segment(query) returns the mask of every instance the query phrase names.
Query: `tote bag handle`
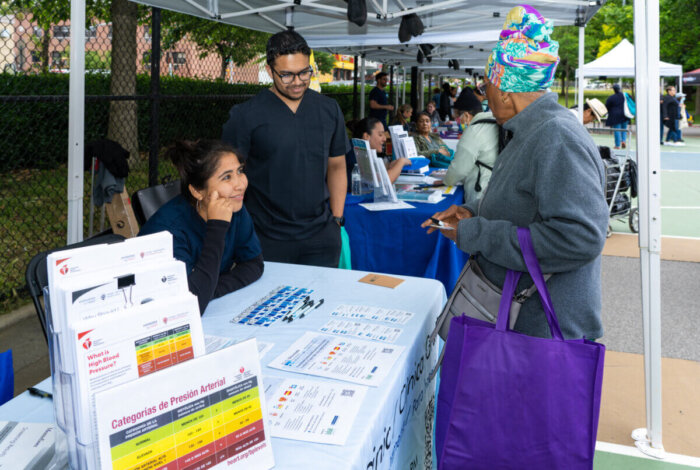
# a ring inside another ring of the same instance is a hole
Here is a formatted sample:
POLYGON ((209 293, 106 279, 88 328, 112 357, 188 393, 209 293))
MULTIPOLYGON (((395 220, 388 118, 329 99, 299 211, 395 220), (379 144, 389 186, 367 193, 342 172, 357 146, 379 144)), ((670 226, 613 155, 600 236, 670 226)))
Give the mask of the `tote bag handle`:
MULTIPOLYGON (((520 227, 516 230, 522 254, 529 273, 538 291, 541 301, 549 326, 552 337, 558 340, 564 340, 556 315, 554 311, 551 299, 535 253, 529 229, 520 227)), ((506 331, 508 323, 510 311, 510 299, 514 293, 518 281, 520 276, 519 272, 508 270, 505 281, 497 318, 496 329, 502 331, 506 331), (505 296, 508 293, 510 297, 505 296)))

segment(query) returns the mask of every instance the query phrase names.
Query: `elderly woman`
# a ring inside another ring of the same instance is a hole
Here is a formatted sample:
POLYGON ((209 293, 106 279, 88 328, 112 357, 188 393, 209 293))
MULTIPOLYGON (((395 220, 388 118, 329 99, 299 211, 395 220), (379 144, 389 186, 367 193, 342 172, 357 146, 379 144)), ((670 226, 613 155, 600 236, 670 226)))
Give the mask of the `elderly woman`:
POLYGON ((417 151, 417 153, 428 158, 432 156, 438 156, 442 155, 445 159, 451 159, 452 153, 441 138, 437 134, 431 133, 431 120, 430 116, 427 112, 423 111, 418 116, 416 124, 416 132, 413 136, 417 151))
MULTIPOLYGON (((442 234, 454 240, 460 249, 473 255, 487 279, 502 287, 507 269, 526 272, 516 233, 518 227, 529 227, 535 251, 543 272, 552 274, 547 283, 563 334, 567 338, 600 338, 603 333, 601 318, 601 256, 608 220, 604 191, 605 174, 596 145, 571 112, 557 104, 557 95, 545 92, 552 83, 558 61, 558 43, 550 39, 553 25, 530 6, 517 6, 508 14, 498 42, 488 60, 485 70, 488 102, 496 120, 515 135, 499 155, 487 190, 478 205, 453 206, 433 216, 452 226, 457 230, 441 230, 442 234)), ((551 337, 538 295, 533 295, 523 302, 514 330, 533 336, 551 337)), ((532 285, 530 277, 525 275, 518 285, 517 292, 532 285)), ((423 226, 430 226, 430 219, 423 226)))

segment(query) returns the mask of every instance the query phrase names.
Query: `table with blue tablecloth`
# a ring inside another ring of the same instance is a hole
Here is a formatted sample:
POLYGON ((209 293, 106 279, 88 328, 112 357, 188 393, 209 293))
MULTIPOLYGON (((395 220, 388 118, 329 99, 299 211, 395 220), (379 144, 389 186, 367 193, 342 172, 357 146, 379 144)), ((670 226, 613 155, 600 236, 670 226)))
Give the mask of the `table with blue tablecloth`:
MULTIPOLYGON (((438 344, 429 344, 428 339, 446 299, 445 291, 440 283, 433 280, 408 277, 394 289, 357 282, 366 272, 292 265, 266 262, 263 277, 249 286, 211 302, 202 319, 205 334, 223 336, 240 340, 255 337, 260 341, 274 344, 261 361, 263 377, 302 377, 306 379, 342 383, 336 380, 291 373, 266 366, 307 331, 316 331, 329 320, 335 307, 341 304, 355 304, 413 311, 413 317, 404 325, 396 343, 387 343, 386 348, 395 344, 406 348, 380 386, 369 388, 354 422, 347 443, 341 446, 272 438, 275 469, 295 470, 318 469, 391 469, 430 468, 432 459, 432 427, 435 402, 435 379, 430 380, 430 372, 437 362, 438 344), (312 298, 324 298, 324 304, 304 318, 290 323, 278 321, 268 327, 244 325, 230 322, 236 315, 280 285, 289 285, 313 289, 312 298)), ((0 421, 44 422, 53 422, 53 408, 51 400, 34 396, 26 392, 0 407, 0 421)), ((51 390, 50 378, 38 385, 41 390, 51 390)))
POLYGON ((447 292, 451 292, 462 269, 468 258, 468 254, 461 251, 454 243, 436 231, 429 235, 420 225, 436 212, 445 210, 453 204, 459 205, 463 203, 464 191, 459 186, 454 194, 446 196, 441 202, 434 204, 415 202, 408 202, 415 208, 372 212, 359 205, 368 198, 348 195, 345 206, 345 225, 350 241, 352 268, 358 270, 431 278, 442 282, 447 292))

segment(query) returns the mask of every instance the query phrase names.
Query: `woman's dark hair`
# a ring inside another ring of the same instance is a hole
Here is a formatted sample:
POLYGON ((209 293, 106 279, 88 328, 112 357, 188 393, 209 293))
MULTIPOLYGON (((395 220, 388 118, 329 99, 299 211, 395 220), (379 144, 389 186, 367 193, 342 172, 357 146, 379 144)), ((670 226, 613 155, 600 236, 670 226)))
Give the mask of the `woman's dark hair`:
POLYGON ((372 117, 367 117, 351 124, 349 121, 348 125, 352 125, 351 129, 353 138, 361 139, 364 133, 370 134, 377 124, 381 124, 381 121, 379 119, 372 117))
POLYGON ((229 145, 219 140, 200 139, 196 141, 179 140, 165 152, 165 156, 172 161, 180 176, 181 193, 192 205, 196 205, 196 200, 189 190, 189 184, 198 190, 205 189, 207 181, 217 169, 221 156, 228 153, 233 153, 238 159, 240 163, 244 163, 244 157, 229 145))
POLYGON ((442 85, 442 90, 449 93, 451 88, 450 84, 448 82, 444 82, 442 85))
POLYGON ((431 115, 426 111, 425 110, 420 112, 419 112, 416 117, 416 124, 420 118, 424 116, 428 118, 430 122, 431 121, 432 121, 431 115))
POLYGON ((273 65, 276 58, 282 55, 301 53, 307 56, 311 56, 311 50, 303 37, 298 33, 292 30, 287 30, 275 34, 270 37, 266 46, 266 59, 268 65, 273 65))

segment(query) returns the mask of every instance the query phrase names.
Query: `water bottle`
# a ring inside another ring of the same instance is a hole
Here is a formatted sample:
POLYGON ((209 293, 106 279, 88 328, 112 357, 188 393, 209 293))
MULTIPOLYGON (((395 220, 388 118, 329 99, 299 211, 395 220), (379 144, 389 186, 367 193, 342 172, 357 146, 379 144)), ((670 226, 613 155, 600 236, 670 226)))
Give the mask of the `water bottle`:
POLYGON ((351 195, 358 196, 362 194, 362 186, 361 175, 359 167, 356 162, 352 171, 351 178, 351 195))

